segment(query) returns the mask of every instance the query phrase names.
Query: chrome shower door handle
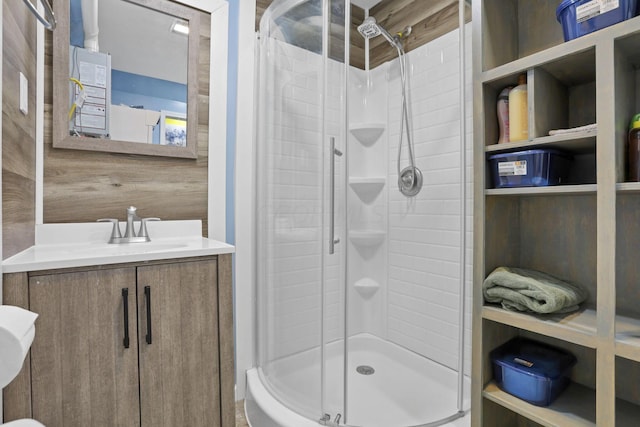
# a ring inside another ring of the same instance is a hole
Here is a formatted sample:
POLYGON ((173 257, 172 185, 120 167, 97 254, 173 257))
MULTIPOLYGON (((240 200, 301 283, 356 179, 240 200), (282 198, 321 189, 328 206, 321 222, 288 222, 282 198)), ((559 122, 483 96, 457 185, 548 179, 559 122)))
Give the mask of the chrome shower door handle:
POLYGON ((340 157, 343 153, 335 148, 335 137, 330 137, 330 155, 331 159, 330 164, 330 186, 329 209, 330 213, 329 220, 329 254, 335 254, 335 244, 339 243, 339 239, 335 239, 335 161, 336 157, 340 157))

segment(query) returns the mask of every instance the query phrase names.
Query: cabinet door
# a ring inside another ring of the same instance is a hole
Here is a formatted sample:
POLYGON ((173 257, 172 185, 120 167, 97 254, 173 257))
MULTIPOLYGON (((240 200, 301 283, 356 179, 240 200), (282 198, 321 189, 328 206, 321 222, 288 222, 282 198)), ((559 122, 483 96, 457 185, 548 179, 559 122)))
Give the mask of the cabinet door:
POLYGON ((36 323, 36 335, 31 352, 33 417, 49 427, 70 427, 139 426, 138 348, 137 350, 135 268, 123 268, 98 271, 75 272, 31 277, 29 281, 30 309, 40 315, 36 323), (122 289, 128 289, 128 322, 130 337, 128 349, 124 347, 125 304, 122 289))
POLYGON ((210 427, 220 425, 219 358, 217 300, 217 264, 215 260, 198 261, 142 267, 138 267, 138 296, 140 360, 140 397, 142 425, 152 427, 173 426, 210 427))

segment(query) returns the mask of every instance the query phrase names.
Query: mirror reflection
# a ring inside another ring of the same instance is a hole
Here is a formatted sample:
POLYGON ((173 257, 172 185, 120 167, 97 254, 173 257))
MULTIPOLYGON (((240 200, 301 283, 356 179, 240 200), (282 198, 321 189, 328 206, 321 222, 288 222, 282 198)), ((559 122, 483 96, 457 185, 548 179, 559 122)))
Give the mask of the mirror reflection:
POLYGON ((147 144, 187 147, 187 107, 188 43, 189 21, 124 0, 70 0, 69 94, 69 135, 98 138, 147 144))

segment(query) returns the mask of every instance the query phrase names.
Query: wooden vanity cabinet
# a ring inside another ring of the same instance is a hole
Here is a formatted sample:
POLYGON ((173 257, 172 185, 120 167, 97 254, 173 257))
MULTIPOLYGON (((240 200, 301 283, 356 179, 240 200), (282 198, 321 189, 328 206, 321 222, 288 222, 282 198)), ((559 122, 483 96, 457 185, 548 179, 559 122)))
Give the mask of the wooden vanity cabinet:
POLYGON ((231 277, 230 254, 208 257, 38 272, 4 274, 4 303, 25 307, 39 314, 30 357, 18 378, 4 390, 4 421, 27 417, 37 419, 48 427, 65 426, 215 426, 232 427, 236 421, 234 417, 231 277))

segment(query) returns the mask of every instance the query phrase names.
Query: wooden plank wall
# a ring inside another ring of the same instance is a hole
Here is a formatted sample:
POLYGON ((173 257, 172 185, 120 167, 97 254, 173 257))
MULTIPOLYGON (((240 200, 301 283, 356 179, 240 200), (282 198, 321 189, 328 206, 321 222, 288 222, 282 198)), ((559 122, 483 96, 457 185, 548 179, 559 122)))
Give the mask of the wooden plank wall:
MULTIPOLYGON (((409 52, 441 36, 458 28, 458 0, 432 0, 428 1, 420 0, 384 0, 370 10, 370 15, 375 17, 378 23, 382 25, 391 34, 401 31, 406 26, 412 26, 412 32, 404 42, 405 51, 409 52)), ((377 37, 370 40, 370 68, 374 68, 396 57, 398 52, 391 48, 383 37, 377 37)), ((466 21, 469 22, 471 18, 471 8, 466 6, 466 21)))
MULTIPOLYGON (((408 25, 412 26, 412 33, 405 42, 405 51, 408 52, 417 48, 438 37, 458 28, 458 0, 383 0, 370 10, 370 15, 375 17, 378 22, 392 34, 401 30, 408 25)), ((357 30, 364 18, 364 10, 356 6, 352 6, 350 37, 351 43, 350 64, 361 69, 365 69, 365 61, 364 40, 357 30)), ((370 40, 370 68, 372 69, 396 57, 397 51, 390 47, 383 37, 377 37, 370 40)), ((274 0, 256 0, 256 30, 259 30, 259 21, 267 8, 274 0)), ((467 23, 471 18, 471 8, 467 7, 467 23)))
POLYGON ((210 34, 211 20, 209 14, 201 13, 200 48, 198 67, 198 156, 197 160, 85 151, 52 148, 52 38, 50 33, 46 33, 45 74, 44 190, 44 223, 89 222, 105 217, 126 219, 126 206, 137 206, 139 215, 145 217, 159 217, 164 220, 200 219, 203 223, 203 235, 207 236, 207 184, 208 150, 210 34))
POLYGON ((36 20, 22 2, 3 2, 3 14, 2 29, 3 33, 2 108, 2 173, 3 255, 4 259, 32 245, 35 239, 35 128, 36 38, 36 20), (28 98, 28 114, 24 115, 19 110, 19 72, 23 73, 29 81, 28 98))

